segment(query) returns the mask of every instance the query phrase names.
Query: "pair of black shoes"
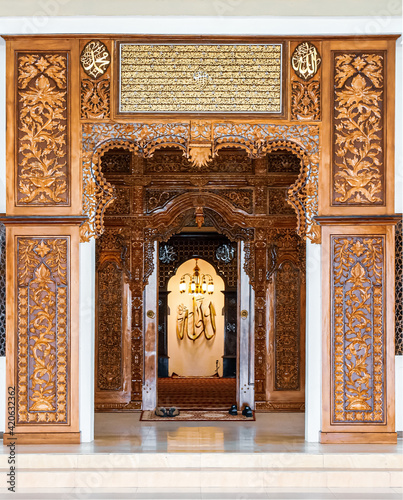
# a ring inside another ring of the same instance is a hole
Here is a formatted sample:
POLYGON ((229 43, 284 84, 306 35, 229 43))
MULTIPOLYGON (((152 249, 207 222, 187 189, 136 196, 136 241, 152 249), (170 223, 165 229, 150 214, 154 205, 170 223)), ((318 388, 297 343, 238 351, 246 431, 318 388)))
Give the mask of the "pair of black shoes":
POLYGON ((180 412, 177 408, 173 407, 172 407, 168 409, 164 407, 158 407, 155 411, 155 415, 161 417, 174 417, 179 415, 181 413, 180 412))
MULTIPOLYGON (((246 417, 253 417, 253 412, 249 406, 245 406, 245 407, 242 411, 242 415, 246 417)), ((236 415, 238 414, 237 407, 236 405, 232 405, 230 411, 229 409, 229 414, 232 415, 236 415)))

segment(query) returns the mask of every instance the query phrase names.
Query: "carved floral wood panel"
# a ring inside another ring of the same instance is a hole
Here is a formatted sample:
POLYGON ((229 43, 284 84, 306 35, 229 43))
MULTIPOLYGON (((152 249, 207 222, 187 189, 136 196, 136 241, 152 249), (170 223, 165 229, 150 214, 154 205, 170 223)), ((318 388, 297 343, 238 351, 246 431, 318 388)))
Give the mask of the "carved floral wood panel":
POLYGON ((282 262, 275 274, 275 337, 274 341, 275 351, 274 355, 275 363, 275 367, 274 386, 275 390, 287 390, 298 391, 300 388, 301 350, 300 341, 300 304, 301 282, 300 271, 292 261, 287 260, 282 262))
POLYGON ((68 59, 66 52, 54 53, 40 53, 18 53, 17 64, 17 156, 16 203, 20 206, 68 206, 70 202, 70 192, 68 166, 68 134, 67 113, 68 103, 67 99, 68 77, 67 69, 68 59))
POLYGON ((93 120, 96 119, 105 119, 110 118, 110 83, 109 79, 106 79, 95 81, 88 79, 83 79, 81 82, 81 118, 93 120))
POLYGON ((21 424, 30 422, 47 424, 68 423, 68 385, 67 381, 69 325, 69 264, 68 259, 69 241, 67 237, 51 238, 17 237, 17 303, 18 311, 17 342, 18 346, 17 357, 18 366, 17 383, 17 422, 21 424))
POLYGON ((306 82, 296 80, 291 82, 291 116, 292 120, 312 120, 316 121, 321 119, 321 93, 320 82, 317 80, 306 82))
POLYGON ((333 312, 332 325, 332 418, 335 423, 344 423, 385 422, 385 343, 384 320, 385 272, 384 268, 385 254, 385 236, 332 236, 331 244, 332 252, 332 308, 333 312))
POLYGON ((98 306, 97 345, 98 360, 97 369, 97 385, 100 390, 122 390, 123 384, 123 376, 122 369, 123 343, 122 339, 123 333, 123 294, 124 278, 122 270, 117 265, 115 261, 107 261, 98 272, 97 302, 98 306))
POLYGON ((385 189, 384 174, 385 170, 384 141, 383 135, 385 98, 384 85, 384 53, 374 52, 335 52, 334 57, 334 80, 335 84, 333 99, 334 114, 333 121, 333 186, 332 205, 359 205, 364 206, 385 204, 385 189))

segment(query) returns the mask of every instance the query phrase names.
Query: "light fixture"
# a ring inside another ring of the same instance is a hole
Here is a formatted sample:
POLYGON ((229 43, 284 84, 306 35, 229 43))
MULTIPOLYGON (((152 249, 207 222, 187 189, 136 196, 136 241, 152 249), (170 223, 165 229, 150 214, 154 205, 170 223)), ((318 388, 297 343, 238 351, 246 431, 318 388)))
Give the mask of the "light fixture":
POLYGON ((205 294, 206 292, 211 295, 214 291, 214 284, 212 276, 209 274, 201 274, 200 269, 197 263, 199 259, 195 258, 196 264, 193 270, 193 274, 186 273, 182 276, 180 280, 179 289, 180 293, 185 293, 187 287, 186 284, 186 277, 190 278, 189 279, 188 293, 193 295, 198 294, 205 294))

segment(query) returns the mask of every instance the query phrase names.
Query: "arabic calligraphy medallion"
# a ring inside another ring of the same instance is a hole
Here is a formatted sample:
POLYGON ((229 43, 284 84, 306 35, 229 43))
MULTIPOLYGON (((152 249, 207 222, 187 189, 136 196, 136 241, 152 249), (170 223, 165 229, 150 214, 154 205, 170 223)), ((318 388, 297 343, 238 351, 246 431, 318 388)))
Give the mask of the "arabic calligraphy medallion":
POLYGON ((301 42, 296 48, 293 53, 291 60, 292 67, 297 75, 299 77, 304 80, 308 80, 314 76, 317 72, 319 68, 321 62, 321 58, 317 49, 312 43, 308 42, 301 42))
POLYGON ((221 261, 225 264, 229 264, 233 259, 235 254, 235 250, 233 246, 225 243, 223 244, 217 248, 216 255, 217 260, 221 261))
POLYGON ((84 46, 80 59, 81 64, 85 73, 92 78, 96 79, 104 74, 107 70, 109 66, 111 61, 111 57, 109 52, 106 46, 101 41, 97 40, 92 40, 84 46))

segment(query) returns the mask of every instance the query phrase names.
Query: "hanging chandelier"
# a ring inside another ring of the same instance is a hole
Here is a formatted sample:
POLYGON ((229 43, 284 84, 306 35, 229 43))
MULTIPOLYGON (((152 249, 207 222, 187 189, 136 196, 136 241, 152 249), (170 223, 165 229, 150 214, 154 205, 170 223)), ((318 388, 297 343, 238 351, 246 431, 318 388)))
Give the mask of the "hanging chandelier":
POLYGON ((186 277, 189 277, 188 293, 193 295, 198 294, 205 294, 206 292, 211 295, 214 291, 214 284, 212 276, 209 274, 201 274, 200 269, 197 263, 199 259, 195 258, 196 264, 193 270, 193 274, 186 273, 182 276, 180 280, 179 289, 180 293, 185 293, 186 289, 186 277))

